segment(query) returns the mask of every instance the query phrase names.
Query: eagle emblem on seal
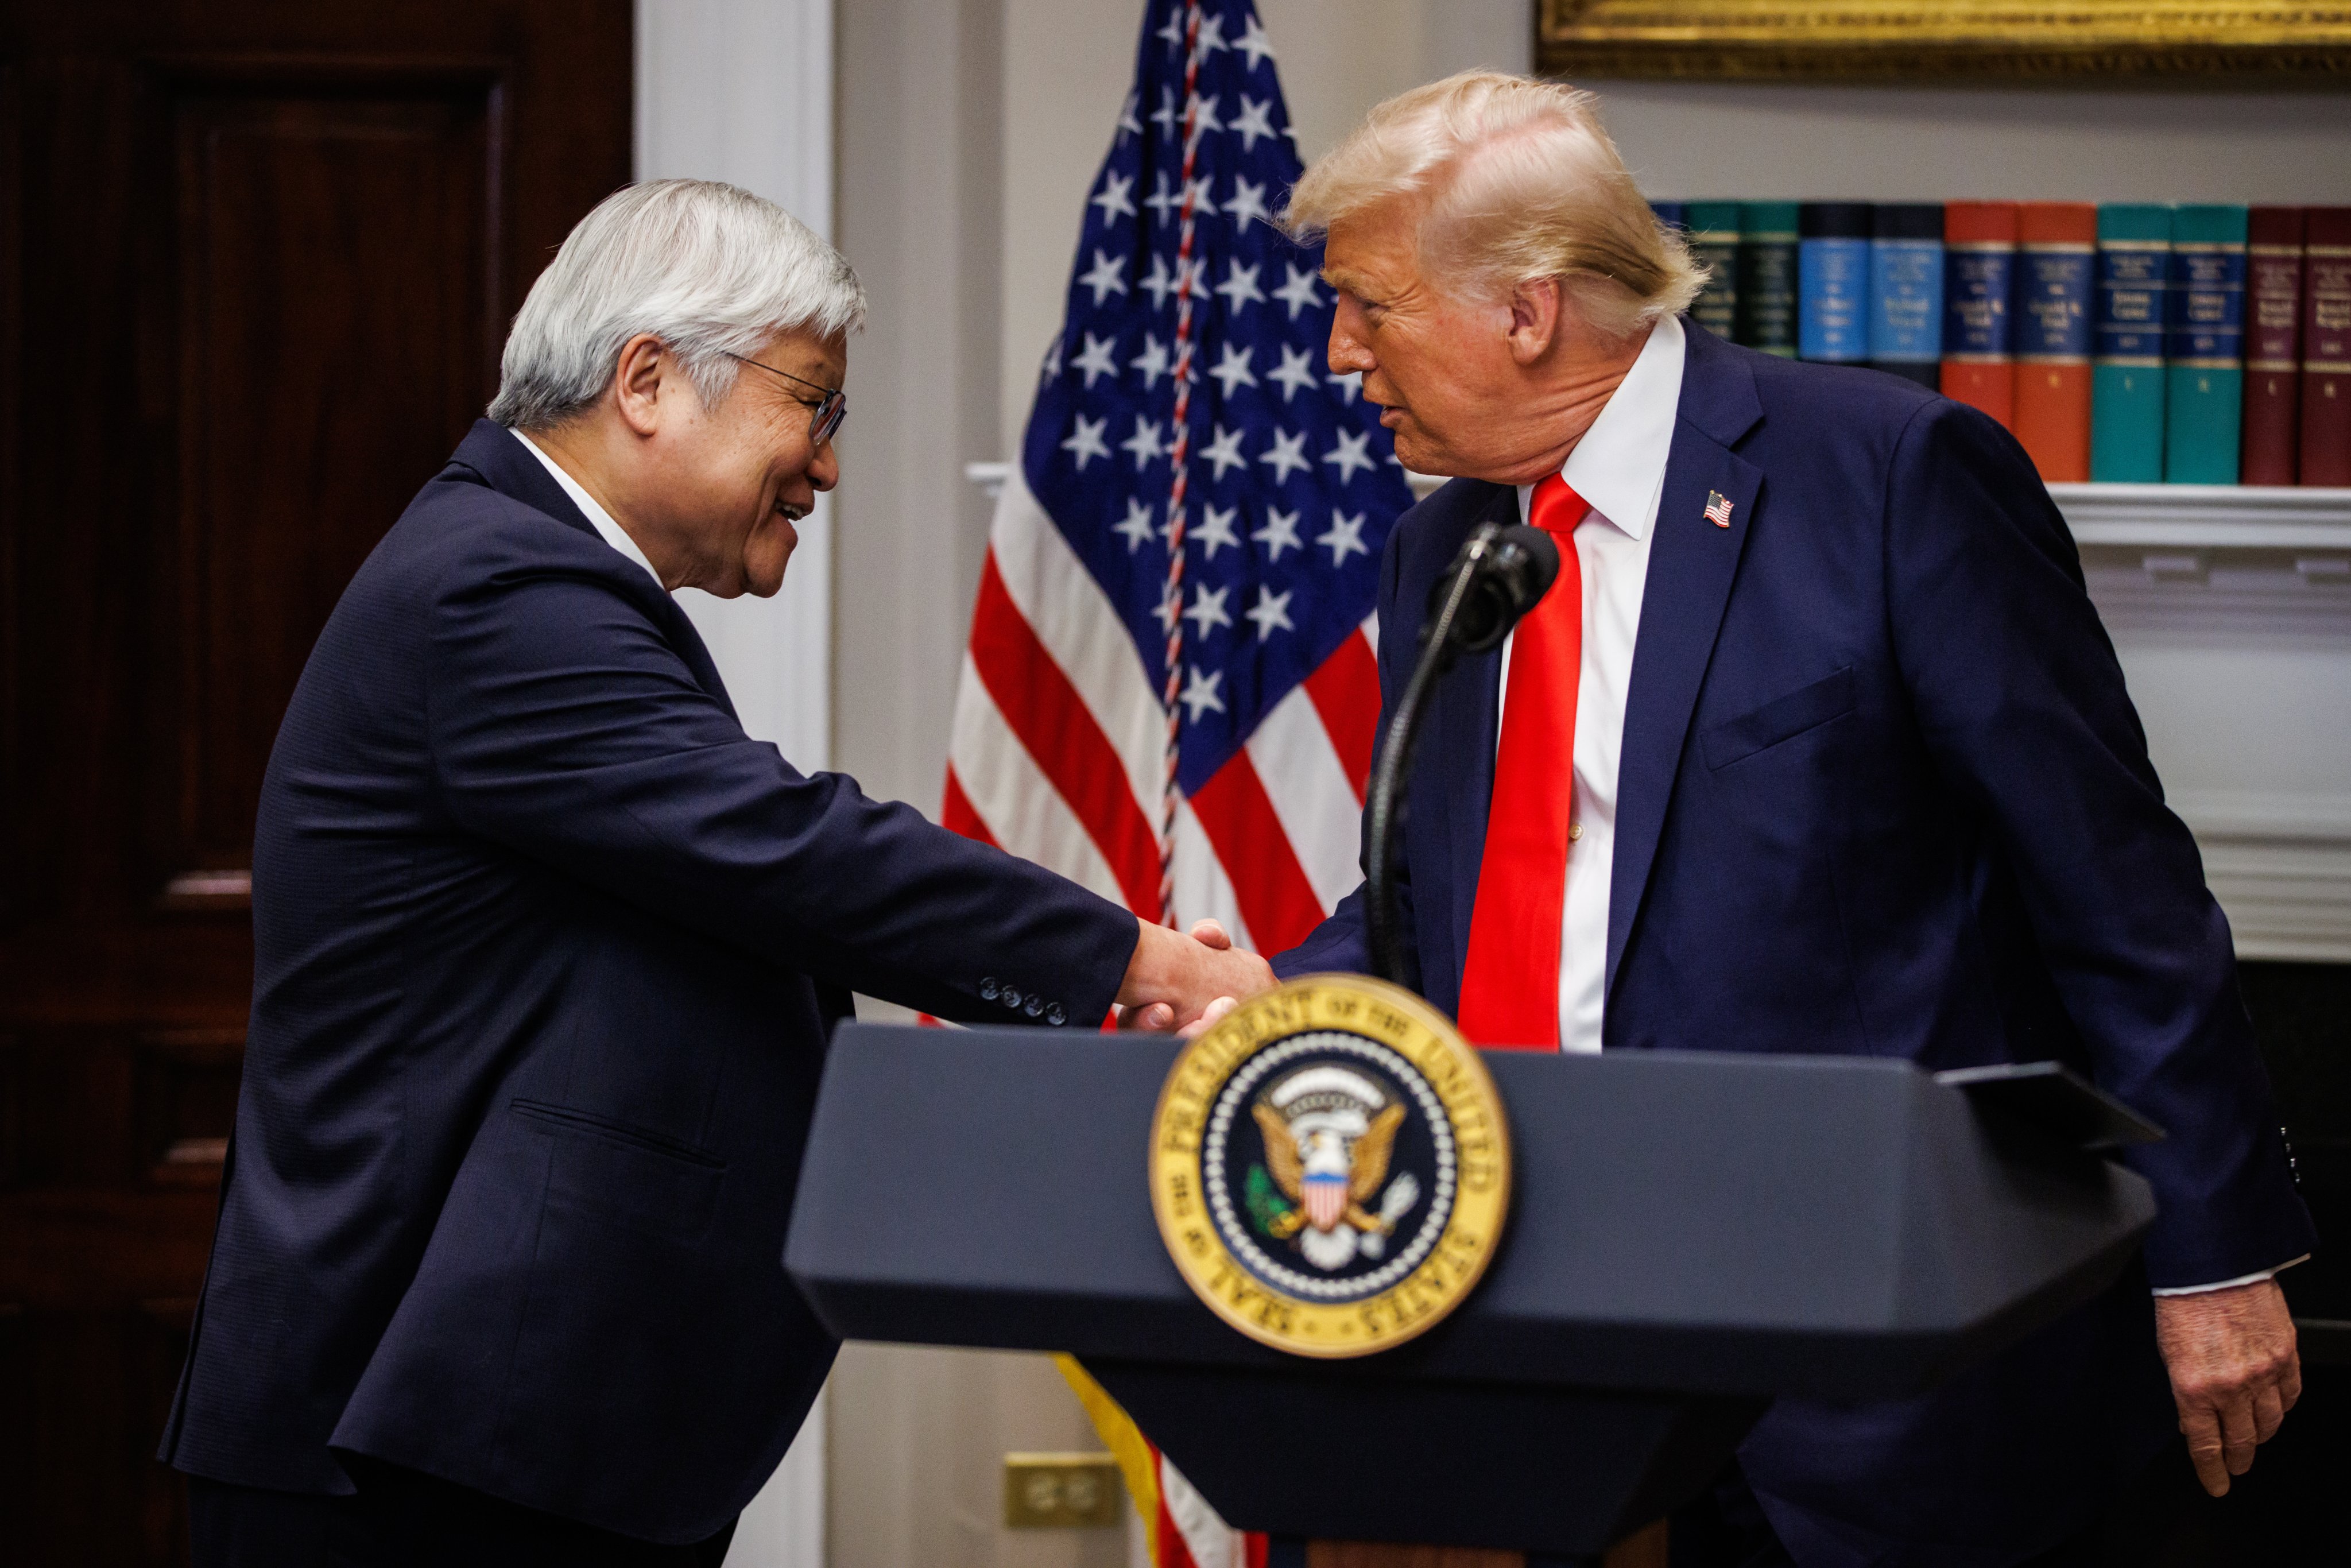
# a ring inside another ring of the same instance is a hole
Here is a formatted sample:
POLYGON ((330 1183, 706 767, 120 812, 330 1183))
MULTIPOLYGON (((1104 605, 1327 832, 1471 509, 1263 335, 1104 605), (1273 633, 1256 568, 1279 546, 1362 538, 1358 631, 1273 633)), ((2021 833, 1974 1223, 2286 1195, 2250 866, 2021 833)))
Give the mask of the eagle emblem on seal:
POLYGON ((1264 1144, 1265 1165, 1250 1171, 1247 1206, 1258 1228, 1270 1240, 1291 1242, 1309 1263, 1328 1272, 1343 1269, 1360 1255, 1377 1260, 1395 1225, 1419 1199, 1419 1184, 1408 1171, 1389 1176, 1396 1134, 1406 1111, 1395 1092, 1369 1072, 1327 1062, 1299 1069, 1270 1084, 1250 1105, 1264 1144))

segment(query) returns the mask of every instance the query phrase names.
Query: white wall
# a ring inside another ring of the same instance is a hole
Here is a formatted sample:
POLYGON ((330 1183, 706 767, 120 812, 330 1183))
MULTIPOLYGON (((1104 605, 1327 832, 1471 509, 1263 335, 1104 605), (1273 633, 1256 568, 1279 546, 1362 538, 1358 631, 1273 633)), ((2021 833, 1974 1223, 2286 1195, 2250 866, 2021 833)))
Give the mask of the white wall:
MULTIPOLYGON (((832 0, 640 0, 637 19, 635 172, 638 178, 684 176, 724 180, 776 201, 828 238, 832 231, 834 47, 832 0)), ((720 601, 690 590, 679 597, 708 644, 747 732, 775 743, 803 771, 828 767, 831 756, 831 507, 820 496, 776 599, 720 601)), ((781 1466, 742 1518, 727 1559, 730 1568, 822 1568, 825 1559, 827 1400, 821 1396, 781 1466)))
MULTIPOLYGON (((685 176, 726 180, 778 203, 822 235, 833 234, 833 16, 831 0, 641 0, 637 22, 635 168, 638 178, 685 176)), ((814 512, 799 525, 799 539, 780 593, 775 599, 720 601, 691 590, 679 598, 709 645, 747 732, 774 742, 803 771, 830 766, 832 507, 820 496, 814 512)))

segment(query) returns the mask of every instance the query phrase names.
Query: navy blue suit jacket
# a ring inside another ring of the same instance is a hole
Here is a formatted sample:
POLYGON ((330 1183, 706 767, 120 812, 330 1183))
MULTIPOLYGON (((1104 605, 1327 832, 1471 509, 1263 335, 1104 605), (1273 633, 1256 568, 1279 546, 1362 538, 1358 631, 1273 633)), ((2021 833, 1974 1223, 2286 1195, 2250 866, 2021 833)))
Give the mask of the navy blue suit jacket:
MULTIPOLYGON (((2079 1523, 2115 1479, 2176 1437, 2152 1338, 2147 1287, 2222 1281, 2283 1263, 2314 1245, 2237 988, 2231 936, 2187 829, 2166 806, 2116 655, 2088 599, 2071 535, 2019 445, 1984 414, 1878 372, 1794 363, 1729 346, 1693 325, 1626 697, 1609 910, 1604 1046, 1904 1057, 1933 1069, 2055 1058, 2074 1064, 2171 1133, 2131 1157, 2161 1203, 2144 1268, 2096 1303, 1920 1402, 1851 1412, 1780 1405, 1743 1454, 1757 1490, 1848 1525, 1852 1539, 1981 1542, 1987 1563, 2079 1523), (1733 503, 1728 528, 1702 516, 1711 491, 1733 503)), ((1403 878, 1416 986, 1437 1005, 1457 1011, 1494 773, 1499 654, 1463 660, 1439 685, 1411 776, 1403 878)), ((1429 589, 1478 521, 1518 521, 1510 487, 1458 479, 1406 514, 1386 546, 1380 599, 1382 695, 1392 705, 1410 670, 1429 589)), ((1275 968, 1284 974, 1370 968, 1361 890, 1275 968)))
POLYGON ((191 1474, 283 1490, 349 1491, 337 1450, 379 1457, 534 1507, 657 1542, 701 1540, 732 1519, 775 1468, 826 1375, 835 1347, 780 1269, 787 1218, 829 1033, 858 989, 963 1021, 1098 1023, 1135 946, 1134 917, 1065 880, 863 796, 847 777, 797 772, 772 746, 747 737, 689 619, 645 571, 610 548, 509 432, 482 422, 356 574, 312 653, 273 748, 259 807, 254 869, 256 976, 245 1075, 217 1239, 162 1455, 191 1474))

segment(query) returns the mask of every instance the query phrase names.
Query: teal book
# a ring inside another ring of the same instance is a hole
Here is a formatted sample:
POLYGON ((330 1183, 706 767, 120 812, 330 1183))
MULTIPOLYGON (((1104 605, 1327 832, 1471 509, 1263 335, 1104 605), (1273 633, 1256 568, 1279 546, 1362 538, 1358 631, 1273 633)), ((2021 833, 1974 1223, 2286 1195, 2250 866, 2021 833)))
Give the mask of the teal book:
POLYGON ((1783 357, 1792 357, 1796 351, 1798 270, 1798 204, 1792 202, 1752 202, 1741 204, 1735 342, 1783 357))
POLYGON ((2180 205, 2174 212, 2167 306, 2165 479, 2173 483, 2234 485, 2239 479, 2248 214, 2243 204, 2180 205))
POLYGON ((1689 246, 1694 258, 1709 268, 1709 277, 1690 312, 1692 319, 1726 341, 1736 341, 1738 301, 1738 271, 1742 204, 1725 201, 1691 201, 1684 208, 1689 246))
POLYGON ((2172 209, 2157 204, 2107 204, 2099 206, 2093 348, 2092 480, 2100 482, 2158 483, 2164 478, 2166 299, 2172 235, 2172 209))

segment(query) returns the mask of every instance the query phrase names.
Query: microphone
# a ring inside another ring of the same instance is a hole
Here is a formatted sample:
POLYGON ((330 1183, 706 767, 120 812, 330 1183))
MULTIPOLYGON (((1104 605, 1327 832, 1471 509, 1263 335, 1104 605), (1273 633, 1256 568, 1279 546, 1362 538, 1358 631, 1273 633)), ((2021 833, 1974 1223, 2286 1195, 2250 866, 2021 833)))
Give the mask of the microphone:
POLYGON ((1485 523, 1475 530, 1431 591, 1426 615, 1420 629, 1420 654, 1388 724, 1366 800, 1366 920, 1371 956, 1382 977, 1409 988, 1398 916, 1394 859, 1405 813, 1400 788, 1416 745, 1429 690, 1460 653, 1481 654, 1498 646, 1517 621, 1537 603, 1557 578, 1561 563, 1558 546, 1544 531, 1531 527, 1485 523))
POLYGON ((1443 605, 1465 573, 1470 577, 1469 590, 1450 626, 1450 644, 1458 653, 1476 654, 1490 651, 1550 588, 1561 569, 1558 546, 1543 529, 1523 525, 1497 528, 1489 523, 1472 536, 1432 589, 1422 635, 1425 640, 1437 629, 1443 605))

